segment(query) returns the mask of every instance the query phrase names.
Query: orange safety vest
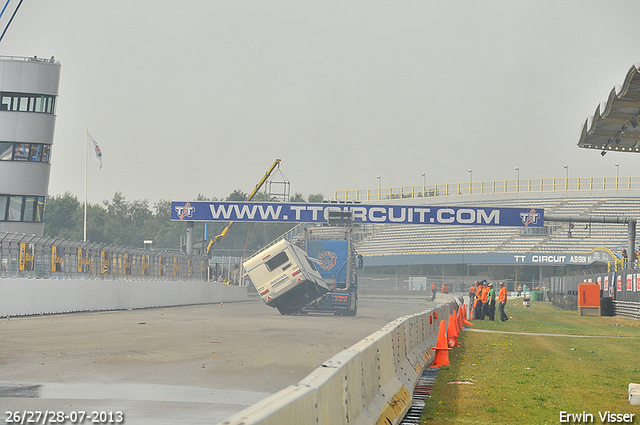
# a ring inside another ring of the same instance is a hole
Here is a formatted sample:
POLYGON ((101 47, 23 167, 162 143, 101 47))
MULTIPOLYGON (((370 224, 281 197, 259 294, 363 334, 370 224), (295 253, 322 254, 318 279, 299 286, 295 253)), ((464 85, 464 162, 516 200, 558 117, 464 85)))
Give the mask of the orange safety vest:
POLYGON ((501 303, 506 303, 507 299, 507 290, 505 286, 502 286, 499 292, 499 297, 498 301, 501 303))
POLYGON ((473 284, 470 288, 469 294, 475 294, 476 290, 476 288, 473 284))
POLYGON ((484 286, 482 291, 481 298, 483 303, 487 303, 488 301, 488 294, 490 289, 488 286, 484 286))

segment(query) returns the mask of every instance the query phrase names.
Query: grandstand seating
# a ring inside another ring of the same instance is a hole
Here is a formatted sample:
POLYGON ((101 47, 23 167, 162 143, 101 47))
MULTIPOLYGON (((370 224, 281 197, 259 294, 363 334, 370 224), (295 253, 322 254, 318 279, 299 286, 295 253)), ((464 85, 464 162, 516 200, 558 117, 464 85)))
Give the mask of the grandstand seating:
MULTIPOLYGON (((527 234, 519 228, 484 226, 404 225, 379 225, 369 227, 361 242, 357 246, 358 252, 366 256, 402 254, 483 253, 518 253, 541 252, 549 253, 564 252, 587 253, 597 248, 606 248, 618 253, 627 243, 627 226, 619 224, 586 223, 575 223, 570 227, 569 223, 545 222, 546 234, 527 234)), ((626 191, 584 191, 529 194, 524 198, 520 194, 481 195, 460 196, 456 198, 456 205, 526 208, 544 208, 546 214, 640 217, 640 191, 626 191)), ((396 201, 400 204, 442 205, 438 197, 428 198, 396 201)), ((393 200, 387 200, 385 204, 394 204, 393 200)), ((451 198, 442 201, 451 204, 451 198)))

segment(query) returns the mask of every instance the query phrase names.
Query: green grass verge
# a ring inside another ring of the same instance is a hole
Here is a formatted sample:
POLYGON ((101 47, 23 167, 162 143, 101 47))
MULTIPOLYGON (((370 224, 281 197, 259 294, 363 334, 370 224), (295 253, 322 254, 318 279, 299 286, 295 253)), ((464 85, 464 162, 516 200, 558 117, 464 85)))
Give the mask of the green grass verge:
POLYGON ((579 317, 577 313, 554 308, 550 303, 532 302, 529 309, 523 307, 521 299, 512 299, 507 302, 507 310, 510 320, 506 322, 473 321, 473 329, 502 331, 506 333, 494 333, 467 331, 462 333, 459 347, 449 352, 450 366, 440 368, 436 384, 423 412, 422 423, 430 424, 559 424, 561 411, 575 414, 588 413, 593 415, 595 423, 602 423, 597 412, 606 412, 635 414, 633 423, 640 423, 640 407, 628 404, 628 383, 640 383, 640 322, 618 317, 579 317), (603 336, 594 338, 563 336, 525 335, 505 332, 523 332, 532 333, 603 336), (463 384, 452 382, 471 382, 463 384))

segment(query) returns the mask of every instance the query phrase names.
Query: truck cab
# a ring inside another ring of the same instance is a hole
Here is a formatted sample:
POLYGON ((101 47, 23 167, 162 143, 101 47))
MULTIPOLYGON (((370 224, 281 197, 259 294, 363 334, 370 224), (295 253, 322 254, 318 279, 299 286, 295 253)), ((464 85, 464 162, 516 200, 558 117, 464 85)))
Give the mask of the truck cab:
POLYGON ((307 232, 306 243, 307 254, 316 262, 319 271, 330 290, 321 298, 308 305, 304 311, 319 311, 332 312, 336 315, 356 316, 358 304, 357 277, 356 269, 362 267, 362 257, 356 254, 351 241, 350 228, 342 231, 343 239, 339 240, 334 239, 324 239, 315 232, 307 232))

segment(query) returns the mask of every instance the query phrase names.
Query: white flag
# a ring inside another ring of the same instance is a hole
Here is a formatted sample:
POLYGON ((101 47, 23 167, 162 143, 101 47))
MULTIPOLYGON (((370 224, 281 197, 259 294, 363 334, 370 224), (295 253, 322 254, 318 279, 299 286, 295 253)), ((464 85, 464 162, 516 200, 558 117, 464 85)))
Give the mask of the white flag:
POLYGON ((89 133, 87 133, 89 137, 93 144, 94 149, 97 160, 97 166, 99 170, 102 168, 102 153, 100 148, 96 142, 93 138, 89 133))

